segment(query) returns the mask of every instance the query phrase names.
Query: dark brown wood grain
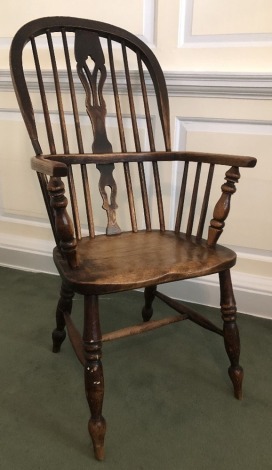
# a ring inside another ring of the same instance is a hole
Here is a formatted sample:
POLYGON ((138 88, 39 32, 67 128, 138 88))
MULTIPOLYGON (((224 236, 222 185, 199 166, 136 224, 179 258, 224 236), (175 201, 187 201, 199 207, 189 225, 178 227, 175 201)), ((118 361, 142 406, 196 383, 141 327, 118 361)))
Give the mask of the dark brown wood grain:
MULTIPOLYGON (((33 165, 39 165, 39 161, 47 160, 60 162, 70 164, 108 163, 127 162, 158 161, 178 161, 214 164, 241 167, 253 168, 256 164, 256 158, 250 156, 246 156, 222 154, 212 154, 199 152, 177 151, 170 151, 172 152, 162 151, 153 152, 116 152, 109 154, 71 154, 45 155, 36 159, 33 157, 33 165)), ((34 170, 38 171, 37 166, 34 170)))
POLYGON ((88 425, 89 431, 93 444, 95 456, 98 460, 104 460, 104 440, 106 429, 106 422, 102 414, 102 409, 104 393, 104 381, 102 364, 101 360, 102 352, 102 338, 99 319, 98 298, 96 295, 85 296, 84 311, 84 319, 83 340, 85 352, 85 364, 84 368, 85 378, 85 391, 91 414, 88 425))
POLYGON ((214 209, 213 218, 210 223, 208 238, 207 242, 208 246, 214 246, 217 242, 219 238, 223 231, 225 225, 225 221, 229 213, 230 209, 230 205, 231 197, 236 191, 235 183, 237 183, 240 177, 239 167, 233 167, 226 172, 226 183, 222 185, 222 194, 214 209))
POLYGON ((109 239, 108 235, 100 235, 91 240, 87 236, 78 241, 77 250, 79 266, 76 270, 71 269, 56 247, 54 251, 54 259, 61 276, 67 280, 72 289, 83 294, 91 291, 97 294, 103 294, 111 292, 117 292, 179 280, 211 274, 232 267, 236 261, 236 254, 231 250, 222 246, 218 245, 216 250, 207 247, 205 240, 199 242, 194 238, 188 238, 183 234, 177 235, 170 231, 144 231, 136 232, 125 232, 109 239))
MULTIPOLYGON (((236 398, 242 399, 243 370, 239 363, 240 345, 239 333, 236 321, 236 307, 229 270, 236 264, 236 253, 217 243, 225 225, 230 209, 230 201, 240 177, 240 168, 253 168, 256 163, 255 157, 216 153, 181 151, 171 151, 169 102, 165 79, 161 68, 153 52, 137 37, 118 27, 101 22, 69 17, 48 17, 29 22, 18 31, 13 40, 10 53, 11 74, 20 109, 35 153, 31 160, 31 168, 37 172, 46 208, 56 242, 53 257, 63 282, 56 313, 56 327, 52 335, 54 352, 59 352, 67 331, 76 355, 84 367, 85 391, 91 415, 88 425, 96 459, 103 460, 106 423, 102 413, 104 390, 102 359, 102 342, 136 334, 187 319, 213 333, 223 336, 226 352, 230 362, 229 373, 236 398), (223 330, 183 303, 164 295, 160 290, 161 284, 206 276, 219 273, 223 330), (144 288, 143 323, 102 334, 99 315, 99 295, 144 288), (40 98, 40 105, 35 109, 37 95, 32 103, 31 85, 26 82, 23 57, 25 46, 29 43, 31 48, 40 98), (84 325, 82 334, 75 326, 71 316, 74 293, 84 295, 84 325), (173 316, 152 321, 154 298, 179 312, 173 316), (55 92, 48 92, 42 60, 47 44, 50 69, 55 92), (116 133, 114 139, 108 139, 107 112, 109 100, 112 118, 116 114, 116 133), (165 180, 175 162, 184 171, 173 190, 173 179, 165 180), (217 169, 222 165, 226 166, 225 182, 220 189, 215 187, 217 169), (169 197, 175 192, 175 212, 169 217, 169 197), (121 231, 118 220, 129 219, 131 229, 121 231), (121 94, 118 79, 122 64, 124 81, 121 94), (103 234, 99 215, 103 209, 106 221, 103 234), (146 80, 152 84, 155 96, 150 99, 146 80), (142 138, 139 116, 144 124, 146 139, 142 138), (212 218, 207 236, 205 227, 208 215, 212 218), (218 194, 215 206, 211 199, 213 188, 218 194), (61 77, 66 76, 67 85, 64 92, 61 77), (156 139, 157 133, 163 135, 158 146, 156 139), (133 79, 136 75, 138 80, 136 90, 133 79), (137 104, 140 100, 142 104, 140 114, 137 104), (38 50, 42 38, 43 52, 38 50), (39 116, 39 127, 36 122, 36 112, 39 116), (40 135, 42 115, 44 124, 40 135), (167 163, 171 167, 164 173, 167 163), (57 34, 57 51, 54 43, 57 34), (99 200, 98 208, 93 205, 99 200)), ((120 374, 118 367, 114 364, 117 380, 120 374)))
POLYGON ((70 218, 68 214, 66 209, 68 202, 65 196, 65 190, 64 185, 60 178, 54 177, 50 177, 48 185, 48 192, 50 196, 51 200, 51 205, 53 209, 54 213, 55 228, 56 232, 59 242, 59 248, 61 253, 66 259, 68 263, 71 268, 76 268, 78 265, 77 246, 77 242, 74 236, 73 226, 70 218))
POLYGON ((230 360, 231 364, 228 371, 233 384, 235 397, 240 400, 242 399, 242 385, 244 373, 242 368, 239 363, 240 351, 240 340, 238 327, 236 321, 236 311, 237 313, 235 298, 233 292, 230 271, 226 270, 219 273, 220 287, 221 299, 220 301, 222 316, 224 323, 223 332, 226 351, 230 360))

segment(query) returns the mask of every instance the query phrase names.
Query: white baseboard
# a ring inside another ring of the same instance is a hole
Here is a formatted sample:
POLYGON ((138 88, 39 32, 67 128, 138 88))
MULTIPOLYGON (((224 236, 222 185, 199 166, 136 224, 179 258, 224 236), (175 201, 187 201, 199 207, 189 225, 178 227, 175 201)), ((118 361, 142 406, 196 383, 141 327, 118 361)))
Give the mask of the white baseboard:
POLYGON ((13 234, 6 235, 0 234, 0 265, 3 266, 21 270, 46 273, 51 274, 58 274, 52 258, 52 251, 54 246, 54 242, 41 239, 37 239, 13 234))
MULTIPOLYGON (((272 278, 234 271, 232 273, 233 286, 239 312, 270 319, 272 320, 272 278)), ((47 273, 56 275, 57 273, 52 257, 52 248, 50 242, 44 250, 44 241, 39 248, 36 241, 36 245, 31 245, 32 249, 4 243, 0 244, 0 265, 16 269, 37 272, 47 273)), ((217 274, 206 277, 171 283, 160 286, 160 290, 171 297, 182 300, 199 304, 215 307, 219 307, 219 287, 217 274)))
MULTIPOLYGON (((238 312, 266 318, 272 320, 272 278, 252 275, 245 273, 233 271, 232 277, 234 292, 237 304, 238 312)), ((174 283, 159 287, 161 291, 174 298, 207 306, 219 307, 220 303, 218 275, 212 275, 206 277, 193 279, 174 283)))

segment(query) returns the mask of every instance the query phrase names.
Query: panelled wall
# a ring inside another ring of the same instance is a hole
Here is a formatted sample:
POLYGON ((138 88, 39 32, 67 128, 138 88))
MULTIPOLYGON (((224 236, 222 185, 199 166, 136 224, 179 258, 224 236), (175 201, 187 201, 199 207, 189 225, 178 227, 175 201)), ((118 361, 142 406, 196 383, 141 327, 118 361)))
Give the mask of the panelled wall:
MULTIPOLYGON (((8 55, 11 39, 19 27, 27 21, 42 16, 58 15, 79 16, 109 22, 125 28, 136 34, 152 47, 165 72, 170 98, 173 148, 192 150, 258 156, 257 168, 242 170, 237 193, 233 198, 232 209, 221 241, 238 251, 239 262, 232 273, 239 310, 244 312, 272 318, 272 134, 272 2, 268 0, 259 0, 257 9, 255 0, 135 0, 131 2, 123 0, 83 0, 76 2, 59 0, 57 4, 51 0, 37 2, 25 1, 20 4, 20 14, 14 14, 19 3, 11 0, 3 5, 0 20, 0 131, 1 138, 0 153, 0 264, 8 266, 47 272, 55 272, 51 257, 53 243, 35 174, 30 170, 29 159, 33 152, 21 118, 13 91, 9 72, 8 55)), ((164 286, 169 293, 178 298, 216 306, 219 302, 217 277, 210 276, 204 279, 164 286)))

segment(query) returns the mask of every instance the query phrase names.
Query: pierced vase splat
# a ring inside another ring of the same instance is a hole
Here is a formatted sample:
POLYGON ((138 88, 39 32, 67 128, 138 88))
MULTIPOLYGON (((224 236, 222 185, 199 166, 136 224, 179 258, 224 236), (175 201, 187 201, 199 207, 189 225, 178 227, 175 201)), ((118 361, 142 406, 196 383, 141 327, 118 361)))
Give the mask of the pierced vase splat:
MULTIPOLYGON (((86 109, 92 125, 94 138, 92 146, 93 153, 112 153, 112 146, 107 137, 105 124, 106 114, 106 104, 103 95, 103 88, 107 75, 105 65, 105 59, 99 38, 97 34, 89 31, 81 31, 75 32, 75 56, 77 63, 77 72, 86 93, 86 109), (89 56, 94 64, 92 72, 87 63, 89 56)), ((109 164, 96 164, 97 168, 100 172, 99 189, 103 202, 102 208, 107 212, 108 222, 106 231, 107 235, 120 234, 121 230, 116 220, 116 210, 118 206, 116 202, 117 186, 113 176, 114 164, 109 164), (109 199, 105 188, 110 187, 110 197, 109 199)))

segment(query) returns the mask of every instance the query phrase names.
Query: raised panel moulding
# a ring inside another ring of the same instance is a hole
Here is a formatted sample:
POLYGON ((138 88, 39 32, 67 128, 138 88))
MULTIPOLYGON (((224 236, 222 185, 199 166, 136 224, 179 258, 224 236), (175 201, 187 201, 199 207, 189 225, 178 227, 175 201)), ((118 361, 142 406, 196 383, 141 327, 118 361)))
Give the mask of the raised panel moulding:
MULTIPOLYGON (((142 16, 139 29, 135 32, 136 36, 145 42, 151 48, 155 47, 156 43, 156 34, 157 12, 157 4, 158 0, 142 0, 142 16)), ((11 37, 0 37, 0 48, 9 50, 11 45, 12 39, 11 37)), ((40 40, 40 45, 46 47, 47 47, 46 40, 40 40)), ((69 39, 73 39, 68 37, 68 43, 68 44, 73 45, 73 42, 69 40, 69 39)), ((103 19, 100 21, 104 21, 109 24, 111 22, 103 19)), ((59 39, 59 45, 63 44, 62 43, 61 39, 59 39)), ((58 44, 58 39, 56 40, 55 44, 58 44)), ((122 28, 126 29, 125 24, 122 28)), ((141 8, 140 4, 138 8, 141 8)), ((95 19, 94 17, 89 19, 95 19)))
POLYGON ((221 132, 231 134, 235 134, 239 133, 253 135, 272 135, 272 121, 265 120, 241 119, 210 118, 188 117, 184 116, 182 117, 176 116, 176 137, 175 148, 181 149, 185 150, 184 144, 186 140, 187 132, 221 132))
POLYGON ((178 47, 200 48, 245 47, 271 47, 272 41, 272 33, 241 33, 219 34, 193 34, 194 4, 194 0, 180 0, 179 28, 178 47))
MULTIPOLYGON (((259 99, 272 99, 272 74, 238 73, 221 73, 189 72, 167 71, 165 75, 169 95, 180 97, 184 96, 203 97, 221 97, 236 98, 259 99)), ((13 92, 13 87, 9 71, 2 69, 0 77, 0 92, 13 92)), ((30 86, 31 91, 39 93, 36 81, 36 75, 34 71, 27 71, 26 75, 26 79, 30 86)), ((54 90, 54 83, 52 71, 46 71, 44 75, 45 88, 49 92, 54 90)), ((117 77, 120 93, 126 93, 126 81, 124 73, 117 72, 117 77)), ((69 85, 67 80, 67 76, 64 72, 60 71, 59 75, 61 87, 64 93, 69 92, 69 85)), ((132 71, 131 77, 134 94, 140 93, 140 84, 137 74, 132 71)), ((78 93, 84 93, 78 78, 75 75, 75 88, 78 93)), ((150 80, 146 80, 148 93, 153 94, 154 92, 150 80)), ((107 81, 104 89, 106 93, 112 93, 112 89, 107 81)))
POLYGON ((150 48, 155 47, 156 43, 156 33, 157 11, 157 0, 145 0, 143 7, 143 35, 138 35, 138 37, 142 39, 145 43, 149 45, 150 48))

